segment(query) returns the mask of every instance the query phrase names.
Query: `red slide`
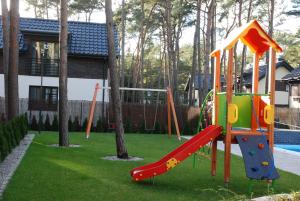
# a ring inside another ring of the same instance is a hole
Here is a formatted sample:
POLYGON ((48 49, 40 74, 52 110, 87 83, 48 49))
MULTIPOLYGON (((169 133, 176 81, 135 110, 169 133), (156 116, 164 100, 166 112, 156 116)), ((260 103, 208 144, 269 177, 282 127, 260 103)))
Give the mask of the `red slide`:
POLYGON ((221 134, 222 128, 218 126, 211 125, 200 132, 168 154, 159 160, 159 161, 142 166, 135 168, 130 172, 133 180, 135 181, 139 181, 162 174, 173 168, 188 157, 211 141, 217 137, 221 134))

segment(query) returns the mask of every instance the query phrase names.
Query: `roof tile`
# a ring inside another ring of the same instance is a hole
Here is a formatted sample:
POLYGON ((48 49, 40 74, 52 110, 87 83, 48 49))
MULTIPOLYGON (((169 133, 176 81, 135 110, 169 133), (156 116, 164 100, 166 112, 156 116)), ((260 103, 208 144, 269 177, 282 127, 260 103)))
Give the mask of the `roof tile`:
MULTIPOLYGON (((69 54, 80 55, 106 56, 108 56, 108 50, 107 37, 106 24, 81 22, 75 21, 68 21, 68 31, 70 35, 68 51, 69 54)), ((53 20, 30 18, 20 18, 20 31, 25 30, 44 32, 59 32, 59 23, 57 20, 53 20)), ((118 44, 118 35, 116 29, 114 33, 116 52, 118 56, 120 51, 118 44)), ((19 33, 20 42, 19 46, 21 50, 25 50, 24 40, 23 33, 19 33)), ((3 48, 2 20, 0 20, 0 48, 3 48)))

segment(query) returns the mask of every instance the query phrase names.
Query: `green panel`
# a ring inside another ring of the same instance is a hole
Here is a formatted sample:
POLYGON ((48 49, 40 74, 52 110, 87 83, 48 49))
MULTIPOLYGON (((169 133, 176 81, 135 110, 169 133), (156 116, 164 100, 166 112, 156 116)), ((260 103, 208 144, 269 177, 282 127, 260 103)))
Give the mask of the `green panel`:
MULTIPOLYGON (((233 127, 237 127, 250 128, 251 126, 251 119, 252 109, 251 96, 249 95, 244 95, 240 96, 233 96, 232 101, 232 103, 236 104, 238 107, 239 115, 238 120, 234 125, 233 123, 233 127)), ((226 131, 226 124, 227 113, 226 102, 226 94, 222 93, 223 94, 218 94, 217 96, 219 100, 218 115, 219 113, 218 121, 218 125, 222 126, 226 131)))
POLYGON ((238 120, 234 125, 233 123, 233 127, 240 127, 247 128, 251 128, 251 122, 252 108, 251 97, 248 95, 244 95, 242 96, 233 96, 232 101, 232 103, 237 105, 238 107, 238 120))
POLYGON ((218 114, 218 125, 222 126, 223 127, 223 131, 226 131, 226 119, 227 115, 225 114, 227 114, 226 107, 226 94, 218 94, 217 96, 219 101, 218 114))

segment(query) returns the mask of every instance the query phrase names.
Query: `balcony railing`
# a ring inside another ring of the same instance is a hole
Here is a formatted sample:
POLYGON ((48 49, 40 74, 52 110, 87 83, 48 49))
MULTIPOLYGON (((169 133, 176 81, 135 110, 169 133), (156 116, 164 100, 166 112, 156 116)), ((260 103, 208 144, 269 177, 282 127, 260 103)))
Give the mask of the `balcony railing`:
POLYGON ((41 59, 33 58, 31 59, 26 59, 23 61, 23 65, 22 74, 34 76, 44 76, 57 77, 59 74, 59 59, 49 59, 43 58, 41 59))

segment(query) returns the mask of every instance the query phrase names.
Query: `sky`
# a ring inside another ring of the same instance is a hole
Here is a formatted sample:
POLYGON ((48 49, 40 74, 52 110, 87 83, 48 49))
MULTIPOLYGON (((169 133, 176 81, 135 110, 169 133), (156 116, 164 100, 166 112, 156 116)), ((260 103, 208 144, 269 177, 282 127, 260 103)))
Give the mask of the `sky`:
MULTIPOLYGON (((275 27, 275 30, 278 30, 290 33, 295 33, 300 27, 300 20, 294 17, 288 17, 288 19, 284 21, 282 25, 275 27)), ((181 45, 187 44, 191 44, 193 43, 194 27, 189 27, 191 28, 186 28, 183 32, 181 40, 181 45)), ((34 17, 33 10, 29 9, 24 0, 20 0, 20 16, 23 17, 34 17)), ((92 22, 105 23, 105 16, 104 9, 101 13, 100 11, 93 13, 91 20, 92 22)), ((113 11, 114 9, 121 5, 121 0, 113 0, 113 11)), ((291 4, 290 0, 286 1, 284 1, 283 5, 279 5, 285 7, 288 9, 292 7, 291 4)), ((70 20, 78 20, 76 16, 70 18, 70 20)), ((84 20, 84 19, 83 15, 80 20, 84 20)))

